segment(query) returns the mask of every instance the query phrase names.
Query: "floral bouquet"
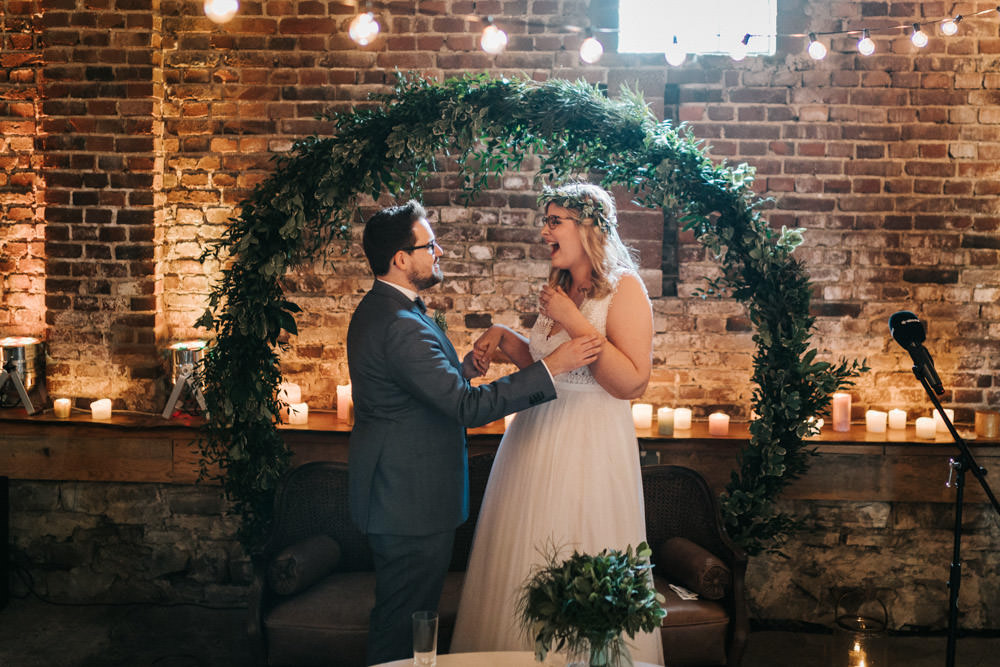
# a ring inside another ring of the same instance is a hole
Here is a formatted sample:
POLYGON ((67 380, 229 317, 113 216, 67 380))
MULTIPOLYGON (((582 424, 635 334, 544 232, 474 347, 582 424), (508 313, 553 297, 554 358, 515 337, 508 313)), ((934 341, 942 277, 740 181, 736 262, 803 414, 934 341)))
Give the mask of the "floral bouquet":
POLYGON ((633 664, 622 634, 632 638, 639 632, 650 632, 659 627, 666 613, 661 605, 665 599, 654 589, 649 560, 652 551, 644 541, 633 551, 631 545, 624 552, 606 549, 595 555, 575 553, 567 560, 557 563, 554 550, 547 563, 537 568, 525 584, 519 604, 522 627, 533 641, 536 661, 543 662, 550 651, 566 648, 570 655, 589 655, 589 665, 619 667, 633 664))

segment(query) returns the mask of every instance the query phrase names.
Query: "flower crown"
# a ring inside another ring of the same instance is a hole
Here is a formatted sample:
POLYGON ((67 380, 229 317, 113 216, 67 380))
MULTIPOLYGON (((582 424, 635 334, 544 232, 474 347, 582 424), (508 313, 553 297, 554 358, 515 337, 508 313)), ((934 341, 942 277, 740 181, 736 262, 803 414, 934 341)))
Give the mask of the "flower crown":
POLYGON ((609 216, 602 201, 592 197, 589 193, 573 188, 551 188, 544 185, 542 191, 538 198, 538 206, 545 206, 552 202, 564 208, 580 211, 582 219, 592 219, 596 227, 607 235, 617 223, 617 219, 609 216))

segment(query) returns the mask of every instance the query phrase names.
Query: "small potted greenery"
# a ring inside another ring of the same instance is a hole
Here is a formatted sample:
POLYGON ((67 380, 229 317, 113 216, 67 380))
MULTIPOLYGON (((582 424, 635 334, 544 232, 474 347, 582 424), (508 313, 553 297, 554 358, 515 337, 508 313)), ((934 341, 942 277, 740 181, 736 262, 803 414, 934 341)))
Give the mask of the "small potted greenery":
POLYGON ((631 545, 624 552, 606 549, 595 555, 581 554, 575 551, 570 558, 562 562, 555 561, 557 551, 553 549, 547 563, 536 568, 525 584, 519 604, 521 625, 533 642, 536 661, 543 662, 550 651, 565 649, 570 657, 587 656, 584 663, 592 667, 622 667, 633 665, 623 634, 633 639, 638 632, 650 632, 659 627, 666 613, 662 606, 665 598, 656 592, 652 581, 649 546, 643 541, 633 552, 631 545))

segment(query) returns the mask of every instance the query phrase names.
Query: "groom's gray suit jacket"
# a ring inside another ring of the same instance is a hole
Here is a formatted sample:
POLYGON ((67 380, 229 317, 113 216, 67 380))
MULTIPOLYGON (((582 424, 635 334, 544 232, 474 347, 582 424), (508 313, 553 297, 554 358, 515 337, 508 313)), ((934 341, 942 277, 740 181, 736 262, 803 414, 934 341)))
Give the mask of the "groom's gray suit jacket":
POLYGON ((352 521, 365 533, 396 535, 427 535, 454 529, 468 517, 468 478, 465 428, 486 424, 503 416, 555 398, 556 393, 549 373, 540 362, 488 384, 474 387, 464 378, 459 358, 444 332, 413 302, 394 287, 377 280, 371 291, 362 299, 353 316, 348 330, 347 349, 356 419, 350 439, 349 462, 349 498, 352 521))

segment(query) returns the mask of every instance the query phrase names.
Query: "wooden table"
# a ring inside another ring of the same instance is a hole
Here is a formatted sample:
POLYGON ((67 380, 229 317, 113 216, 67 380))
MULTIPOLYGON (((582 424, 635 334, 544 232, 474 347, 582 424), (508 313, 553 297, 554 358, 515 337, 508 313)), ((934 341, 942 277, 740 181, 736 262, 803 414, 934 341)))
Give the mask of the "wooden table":
MULTIPOLYGON (((526 651, 522 652, 487 652, 444 654, 437 656, 437 667, 563 667, 564 663, 559 659, 547 660, 543 663, 535 662, 533 652, 526 651)), ((413 658, 408 658, 378 665, 374 667, 413 667, 413 658)), ((634 662, 635 667, 656 667, 649 663, 639 662, 634 662)))

